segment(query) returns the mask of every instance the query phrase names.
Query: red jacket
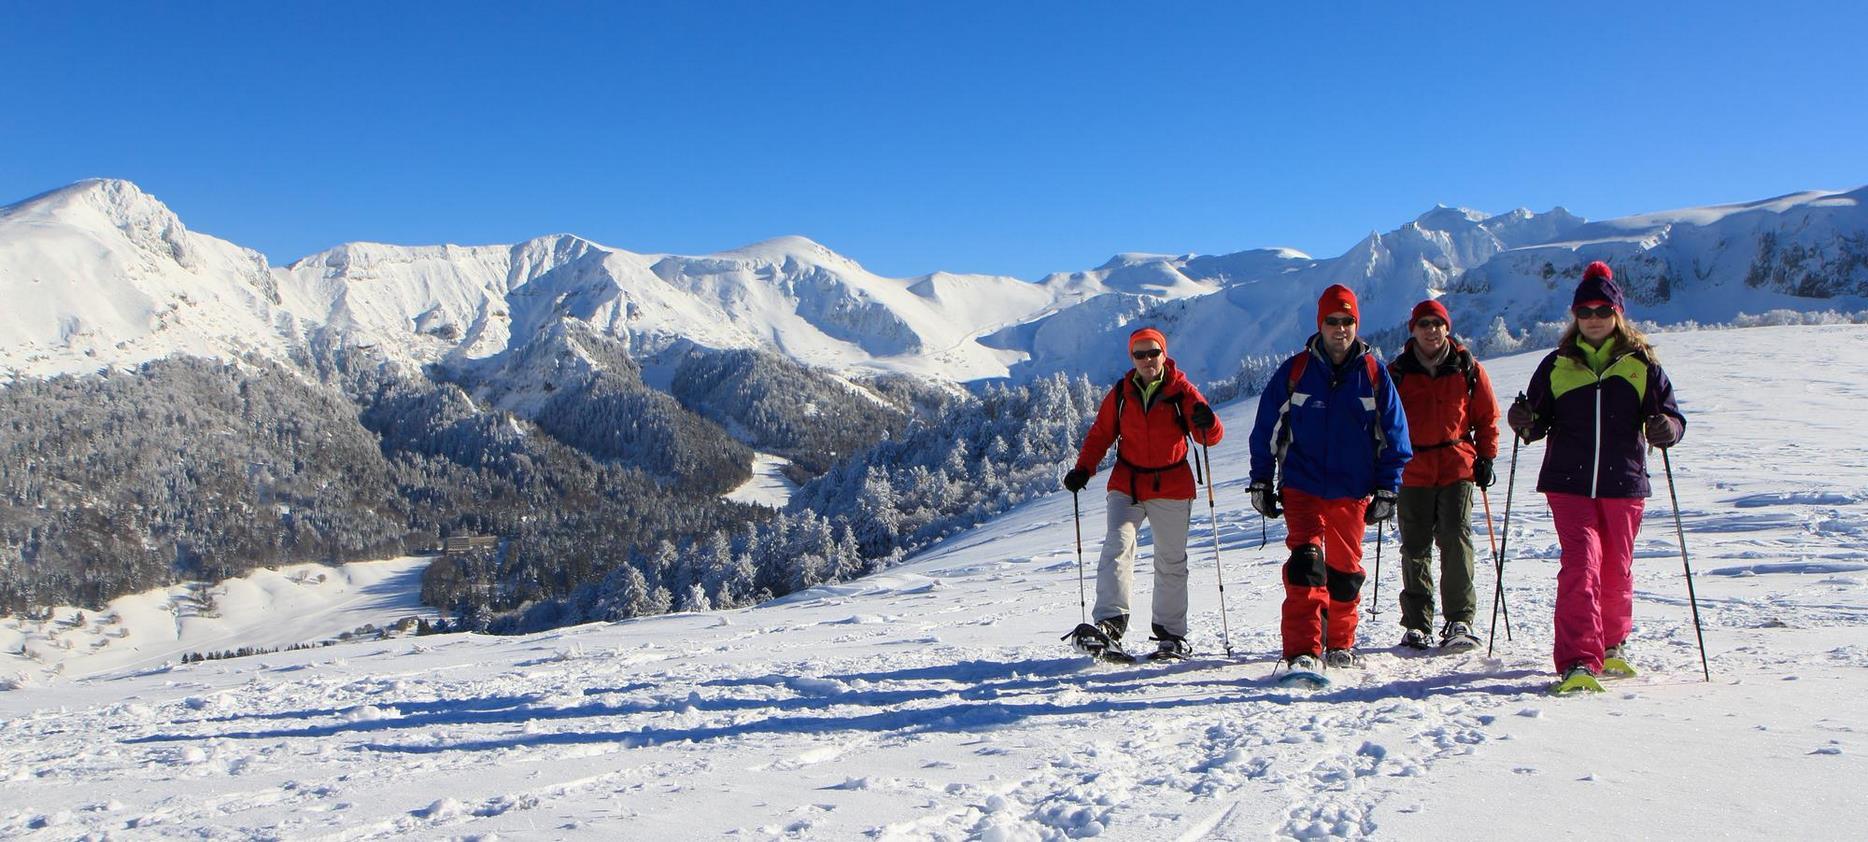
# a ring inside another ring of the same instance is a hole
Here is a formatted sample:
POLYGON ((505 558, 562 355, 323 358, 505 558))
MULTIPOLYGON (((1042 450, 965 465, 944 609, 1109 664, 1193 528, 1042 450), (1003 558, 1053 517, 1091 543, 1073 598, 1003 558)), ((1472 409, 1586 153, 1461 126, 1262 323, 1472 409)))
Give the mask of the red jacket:
POLYGON ((1389 367, 1403 404, 1414 453, 1404 470, 1402 484, 1409 487, 1441 487, 1472 478, 1475 455, 1495 460, 1497 453, 1497 404, 1487 372, 1464 347, 1449 337, 1450 350, 1445 359, 1431 372, 1418 360, 1412 338, 1389 367))
MULTIPOLYGON (((1117 462, 1106 488, 1131 495, 1134 500, 1195 498, 1197 490, 1188 458, 1187 438, 1193 406, 1206 400, 1178 369, 1172 359, 1166 360, 1163 381, 1148 406, 1143 405, 1140 388, 1131 371, 1107 393, 1081 447, 1077 467, 1093 473, 1112 444, 1117 446, 1117 462), (1122 390, 1119 432, 1117 418, 1118 388, 1122 390)), ((1195 440, 1209 446, 1221 442, 1224 427, 1217 418, 1209 431, 1191 430, 1195 440)))

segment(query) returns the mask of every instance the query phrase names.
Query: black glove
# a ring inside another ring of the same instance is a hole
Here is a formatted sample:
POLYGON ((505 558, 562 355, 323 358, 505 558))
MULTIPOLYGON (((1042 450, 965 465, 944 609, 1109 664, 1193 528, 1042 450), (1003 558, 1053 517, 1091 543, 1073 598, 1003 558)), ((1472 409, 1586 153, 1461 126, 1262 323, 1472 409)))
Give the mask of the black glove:
POLYGON ((1493 459, 1479 456, 1474 459, 1473 472, 1473 483, 1481 488, 1490 488, 1496 480, 1493 466, 1493 459))
POLYGON ((1373 498, 1365 512, 1365 524, 1375 524, 1392 519, 1396 515, 1396 492, 1385 490, 1374 491, 1373 498))
POLYGON ((1191 424, 1195 428, 1203 431, 1210 430, 1217 420, 1209 405, 1204 402, 1198 402, 1192 408, 1190 415, 1191 424))
POLYGON ((1670 418, 1663 414, 1658 414, 1649 418, 1645 424, 1645 434, 1648 441, 1653 446, 1665 449, 1676 443, 1679 439, 1678 429, 1670 418))
POLYGON ((1075 467, 1065 474, 1063 481, 1063 486, 1072 493, 1080 492, 1087 484, 1092 474, 1089 470, 1079 467, 1075 467))
POLYGON ((1248 488, 1253 508, 1266 519, 1275 519, 1280 518, 1283 512, 1278 493, 1267 482, 1254 482, 1248 488))
POLYGON ((1509 408, 1507 412, 1507 424, 1522 439, 1529 440, 1529 433, 1535 422, 1535 416, 1528 403, 1521 395, 1509 408))

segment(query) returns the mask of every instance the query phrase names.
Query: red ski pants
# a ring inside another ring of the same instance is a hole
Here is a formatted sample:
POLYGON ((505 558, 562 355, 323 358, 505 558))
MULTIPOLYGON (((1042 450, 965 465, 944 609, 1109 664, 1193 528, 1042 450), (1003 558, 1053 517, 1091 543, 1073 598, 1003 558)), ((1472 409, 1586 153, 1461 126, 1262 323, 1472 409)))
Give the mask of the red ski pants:
POLYGON ((1555 615, 1554 667, 1560 673, 1579 661, 1599 673, 1606 648, 1623 643, 1632 630, 1633 593, 1632 550, 1646 502, 1641 498, 1598 498, 1555 492, 1547 494, 1561 548, 1555 615))
POLYGON ((1293 553, 1284 570, 1286 595, 1282 606, 1282 630, 1284 657, 1321 653, 1326 643, 1331 650, 1355 646, 1360 590, 1366 575, 1361 564, 1366 499, 1325 499, 1288 487, 1281 492, 1288 529, 1287 546, 1293 553))

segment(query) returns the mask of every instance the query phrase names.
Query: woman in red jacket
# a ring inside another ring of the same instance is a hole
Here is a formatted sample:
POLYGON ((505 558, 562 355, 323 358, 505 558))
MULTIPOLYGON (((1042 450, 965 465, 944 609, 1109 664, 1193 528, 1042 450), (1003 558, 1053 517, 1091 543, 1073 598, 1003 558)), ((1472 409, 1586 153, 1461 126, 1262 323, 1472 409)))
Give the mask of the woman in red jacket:
POLYGON ((1497 406, 1488 374, 1452 335, 1449 313, 1441 303, 1429 299, 1414 306, 1409 323, 1411 338, 1389 368, 1405 409, 1414 455, 1405 468, 1398 502, 1402 557, 1401 623, 1404 629, 1402 647, 1428 649, 1435 610, 1432 547, 1438 543, 1441 564, 1440 593, 1444 622, 1438 646, 1449 651, 1477 645, 1473 627, 1477 603, 1474 585, 1474 551, 1471 523, 1473 487, 1487 488, 1493 483, 1493 463, 1497 453, 1497 406))
POLYGON ((1132 332, 1128 345, 1134 368, 1107 394, 1085 438, 1075 467, 1065 475, 1064 486, 1074 493, 1082 490, 1112 444, 1116 446, 1116 465, 1107 484, 1107 533, 1098 566, 1094 635, 1085 634, 1080 626, 1075 645, 1099 657, 1124 657, 1119 641, 1127 629, 1137 533, 1144 518, 1153 529, 1155 582, 1151 618, 1158 656, 1183 657, 1190 651, 1186 643, 1188 591, 1187 538, 1196 485, 1188 460, 1190 437, 1209 446, 1220 442, 1224 430, 1201 394, 1166 355, 1166 336, 1152 327, 1132 332))

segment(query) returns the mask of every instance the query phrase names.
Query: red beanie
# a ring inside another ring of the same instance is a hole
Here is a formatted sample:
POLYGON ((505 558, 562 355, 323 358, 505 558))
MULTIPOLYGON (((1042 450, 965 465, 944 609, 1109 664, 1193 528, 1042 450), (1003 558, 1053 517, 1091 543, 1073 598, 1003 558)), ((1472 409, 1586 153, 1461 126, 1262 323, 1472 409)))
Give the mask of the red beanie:
POLYGON ((1360 321, 1356 296, 1348 287, 1337 284, 1326 289, 1319 300, 1317 317, 1318 327, 1322 327, 1324 318, 1329 315, 1346 313, 1353 318, 1360 321))
POLYGON ((1131 352, 1139 342, 1151 339, 1157 343, 1165 355, 1167 347, 1167 342, 1164 335, 1158 330, 1152 327, 1147 327, 1132 332, 1128 341, 1128 346, 1131 352))
POLYGON ((1436 300, 1429 299, 1418 303, 1412 310, 1408 324, 1410 331, 1415 323, 1427 316, 1436 316, 1446 323, 1448 332, 1452 333, 1452 325, 1449 313, 1445 307, 1436 300))

